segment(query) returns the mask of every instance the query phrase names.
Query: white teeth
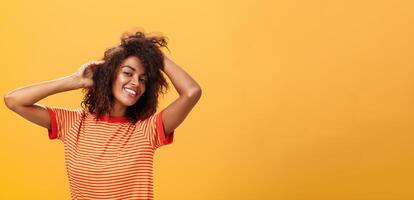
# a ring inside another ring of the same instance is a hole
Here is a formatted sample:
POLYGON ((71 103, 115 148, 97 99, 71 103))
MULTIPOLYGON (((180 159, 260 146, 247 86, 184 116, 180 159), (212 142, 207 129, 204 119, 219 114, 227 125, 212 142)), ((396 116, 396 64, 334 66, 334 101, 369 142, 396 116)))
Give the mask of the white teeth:
POLYGON ((125 91, 133 95, 136 95, 136 92, 130 89, 126 88, 124 88, 125 91))

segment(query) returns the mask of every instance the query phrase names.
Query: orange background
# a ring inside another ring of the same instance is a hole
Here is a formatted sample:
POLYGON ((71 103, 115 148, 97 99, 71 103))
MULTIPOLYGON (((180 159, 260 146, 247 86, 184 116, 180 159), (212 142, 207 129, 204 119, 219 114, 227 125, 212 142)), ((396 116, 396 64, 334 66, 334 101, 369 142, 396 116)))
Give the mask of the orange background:
MULTIPOLYGON (((414 181, 414 92, 414 38, 414 3, 410 1, 322 1, 276 1, 264 0, 220 1, 216 0, 202 1, 92 1, 26 1, 19 0, 0 3, 0 65, 2 69, 0 91, 3 95, 16 88, 29 84, 58 78, 75 72, 81 64, 101 57, 105 49, 117 44, 122 32, 133 27, 142 27, 149 32, 160 32, 169 38, 170 56, 198 81, 203 90, 202 98, 183 124, 177 129, 174 144, 159 148, 155 158, 154 179, 156 199, 210 199, 355 200, 399 200, 414 199, 413 185, 414 181)), ((47 136, 47 130, 30 123, 7 109, 3 103, 0 107, 2 126, 0 145, 0 199, 70 199, 69 187, 64 164, 63 147, 60 141, 50 141, 47 136)), ((79 107, 82 96, 80 90, 55 95, 41 101, 43 104, 73 108, 79 107)), ((170 91, 161 101, 161 109, 178 97, 172 86, 170 91)))

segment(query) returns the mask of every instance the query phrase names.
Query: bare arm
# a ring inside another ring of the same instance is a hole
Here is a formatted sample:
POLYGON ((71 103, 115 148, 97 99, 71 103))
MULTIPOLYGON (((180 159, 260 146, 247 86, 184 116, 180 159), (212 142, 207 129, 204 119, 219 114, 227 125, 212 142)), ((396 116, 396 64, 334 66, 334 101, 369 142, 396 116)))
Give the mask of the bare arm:
POLYGON ((50 119, 49 114, 46 108, 42 105, 35 103, 42 99, 54 94, 66 91, 78 89, 84 87, 89 87, 92 83, 92 75, 90 67, 93 63, 94 64, 98 62, 90 62, 83 65, 75 74, 54 80, 37 83, 13 90, 4 96, 4 101, 8 108, 28 120, 43 127, 50 129, 50 119))
POLYGON ((202 93, 201 88, 196 81, 179 66, 171 60, 166 56, 164 56, 164 60, 165 64, 163 70, 169 78, 173 84, 179 95, 179 97, 173 102, 164 109, 162 118, 166 135, 169 134, 176 128, 181 124, 200 98, 202 93))

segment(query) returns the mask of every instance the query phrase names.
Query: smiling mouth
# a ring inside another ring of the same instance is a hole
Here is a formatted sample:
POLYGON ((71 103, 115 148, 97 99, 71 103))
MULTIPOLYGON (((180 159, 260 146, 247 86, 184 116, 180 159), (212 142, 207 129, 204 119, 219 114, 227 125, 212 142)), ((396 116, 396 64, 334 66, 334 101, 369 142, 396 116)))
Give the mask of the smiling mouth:
POLYGON ((131 89, 127 88, 123 88, 123 89, 129 96, 134 97, 137 95, 137 92, 131 89))

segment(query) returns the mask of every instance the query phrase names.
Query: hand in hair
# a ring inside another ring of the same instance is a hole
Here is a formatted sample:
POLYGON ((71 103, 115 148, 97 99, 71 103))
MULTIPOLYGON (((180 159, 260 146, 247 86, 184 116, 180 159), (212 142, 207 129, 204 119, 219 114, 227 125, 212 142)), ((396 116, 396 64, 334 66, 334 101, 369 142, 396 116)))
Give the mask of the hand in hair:
POLYGON ((100 61, 91 61, 86 63, 82 65, 81 66, 73 75, 74 76, 76 80, 78 80, 81 85, 82 88, 88 88, 92 86, 93 85, 93 81, 92 76, 93 78, 93 72, 97 66, 98 67, 106 61, 102 60, 98 60, 100 61))

